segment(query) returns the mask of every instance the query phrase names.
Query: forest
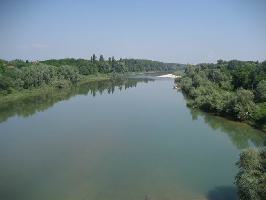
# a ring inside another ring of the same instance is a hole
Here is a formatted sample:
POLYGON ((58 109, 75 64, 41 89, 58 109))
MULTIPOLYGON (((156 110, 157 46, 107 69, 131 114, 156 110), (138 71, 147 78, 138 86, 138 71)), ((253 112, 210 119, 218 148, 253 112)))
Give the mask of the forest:
POLYGON ((261 62, 232 60, 228 61, 218 60, 216 64, 210 63, 211 64, 206 63, 194 65, 189 65, 185 70, 184 76, 180 79, 177 79, 176 82, 188 99, 188 107, 196 108, 239 121, 246 122, 266 132, 266 61, 261 62))
POLYGON ((113 57, 109 57, 106 61, 101 54, 98 59, 94 53, 90 60, 69 58, 63 59, 54 59, 42 61, 15 60, 11 61, 0 60, 0 96, 5 96, 12 93, 35 88, 39 88, 48 85, 57 88, 63 88, 77 83, 85 79, 90 79, 93 77, 101 75, 109 75, 124 74, 128 72, 140 72, 163 71, 172 71, 185 66, 173 63, 166 63, 155 61, 140 59, 121 59, 117 60, 113 57))

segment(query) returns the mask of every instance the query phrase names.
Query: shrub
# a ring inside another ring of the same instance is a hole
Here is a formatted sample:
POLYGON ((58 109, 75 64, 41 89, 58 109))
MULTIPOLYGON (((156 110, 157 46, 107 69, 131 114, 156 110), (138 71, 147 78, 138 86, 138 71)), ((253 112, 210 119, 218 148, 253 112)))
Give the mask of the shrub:
POLYGON ((262 102, 266 101, 266 80, 263 80, 259 82, 256 89, 257 96, 258 100, 262 102))
POLYGON ((70 87, 71 83, 70 81, 66 80, 55 80, 50 84, 54 87, 60 89, 66 88, 70 87))
POLYGON ((234 97, 230 103, 230 109, 229 107, 230 113, 231 113, 235 116, 234 117, 241 121, 252 119, 253 116, 256 109, 256 106, 253 100, 254 100, 254 96, 252 92, 241 88, 237 90, 234 97))
POLYGON ((239 171, 235 179, 235 182, 238 188, 238 192, 239 198, 241 200, 262 200, 266 199, 266 148, 261 148, 263 149, 250 149, 243 151, 240 155, 240 159, 238 163, 237 164, 239 168, 239 171))

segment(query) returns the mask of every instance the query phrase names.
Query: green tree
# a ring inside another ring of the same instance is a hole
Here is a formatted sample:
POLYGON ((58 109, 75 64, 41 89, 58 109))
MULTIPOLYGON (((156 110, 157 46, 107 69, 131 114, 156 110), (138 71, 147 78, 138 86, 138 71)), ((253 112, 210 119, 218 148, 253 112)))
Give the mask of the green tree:
POLYGON ((66 65, 64 66, 60 66, 59 70, 59 74, 62 79, 68 80, 72 82, 73 83, 77 83, 79 79, 78 71, 74 68, 70 66, 66 65))
POLYGON ((93 54, 92 58, 91 56, 91 61, 95 62, 97 58, 95 54, 93 54))
POLYGON ((189 91, 192 87, 192 79, 189 77, 184 77, 186 78, 182 78, 180 84, 181 84, 181 88, 187 93, 189 93, 189 91))
POLYGON ((109 62, 100 62, 98 66, 100 74, 101 73, 109 73, 111 70, 111 64, 110 66, 109 62))
POLYGON ((104 60, 104 59, 103 55, 100 55, 99 61, 103 62, 104 60))
POLYGON ((254 100, 254 96, 252 92, 241 88, 237 90, 235 95, 231 103, 230 102, 231 110, 231 111, 236 118, 241 121, 247 120, 252 118, 252 114, 253 115, 256 108, 256 106, 253 100, 254 100))
POLYGON ((263 80, 259 82, 256 89, 257 96, 259 101, 264 102, 266 101, 266 80, 263 80))
POLYGON ((8 94, 12 92, 12 87, 14 86, 13 84, 13 80, 9 77, 0 76, 0 94, 8 94))
POLYGON ((28 88, 41 86, 44 82, 43 75, 44 77, 44 73, 47 73, 46 65, 42 65, 40 66, 36 65, 32 65, 32 66, 22 68, 22 78, 24 81, 24 88, 28 88))
POLYGON ((238 188, 239 199, 242 200, 262 200, 266 199, 266 149, 264 148, 262 149, 250 149, 243 151, 240 155, 240 159, 238 163, 237 164, 239 168, 239 171, 235 179, 236 180, 236 184, 238 188))

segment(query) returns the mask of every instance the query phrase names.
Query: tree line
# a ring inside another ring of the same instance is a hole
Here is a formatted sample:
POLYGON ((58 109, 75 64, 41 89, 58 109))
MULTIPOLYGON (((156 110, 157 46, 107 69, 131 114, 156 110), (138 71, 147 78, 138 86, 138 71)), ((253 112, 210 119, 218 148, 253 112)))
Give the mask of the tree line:
POLYGON ((225 116, 232 119, 240 121, 244 121, 266 131, 266 61, 262 62, 232 60, 228 61, 218 60, 216 64, 210 63, 211 64, 206 63, 195 65, 189 65, 185 70, 185 74, 181 79, 177 79, 176 82, 181 88, 188 98, 188 106, 195 108, 199 108, 205 111, 211 112, 215 114, 225 116))
POLYGON ((177 70, 175 69, 184 67, 183 65, 172 63, 166 63, 155 61, 140 59, 120 59, 116 60, 113 56, 105 60, 102 54, 98 59, 94 53, 90 60, 69 58, 63 59, 54 59, 42 61, 28 62, 30 61, 16 60, 10 61, 0 60, 0 95, 5 95, 25 89, 37 88, 46 85, 50 85, 61 88, 67 85, 79 82, 82 77, 90 75, 105 74, 123 74, 129 72, 139 72, 162 71, 177 70))
POLYGON ((94 97, 98 95, 101 95, 105 93, 112 94, 116 91, 121 90, 126 90, 130 88, 136 87, 138 83, 143 82, 141 83, 146 83, 150 81, 155 81, 152 79, 146 79, 140 78, 142 79, 132 78, 118 78, 120 79, 101 80, 97 81, 93 81, 88 84, 82 84, 78 87, 71 87, 66 90, 56 90, 56 92, 52 92, 49 90, 45 90, 33 96, 25 97, 18 100, 20 101, 5 101, 0 103, 0 123, 15 115, 20 116, 28 116, 32 115, 37 112, 45 110, 54 105, 54 104, 63 100, 67 100, 72 97, 76 95, 85 95, 90 94, 94 97))

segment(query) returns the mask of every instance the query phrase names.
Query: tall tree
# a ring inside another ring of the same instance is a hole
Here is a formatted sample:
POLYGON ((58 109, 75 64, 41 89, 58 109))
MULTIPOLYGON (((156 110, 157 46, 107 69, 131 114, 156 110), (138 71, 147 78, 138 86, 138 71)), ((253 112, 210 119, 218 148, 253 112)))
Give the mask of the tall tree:
POLYGON ((103 62, 104 60, 104 59, 103 55, 100 55, 99 60, 99 61, 103 62))
POLYGON ((97 58, 95 54, 93 54, 92 58, 91 56, 91 61, 95 62, 97 58))

